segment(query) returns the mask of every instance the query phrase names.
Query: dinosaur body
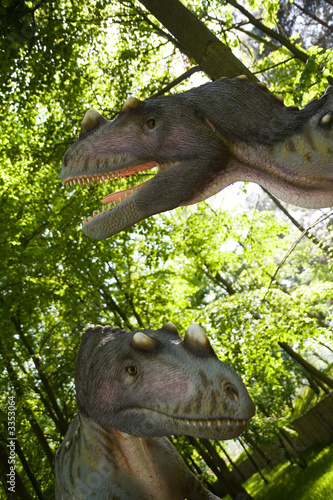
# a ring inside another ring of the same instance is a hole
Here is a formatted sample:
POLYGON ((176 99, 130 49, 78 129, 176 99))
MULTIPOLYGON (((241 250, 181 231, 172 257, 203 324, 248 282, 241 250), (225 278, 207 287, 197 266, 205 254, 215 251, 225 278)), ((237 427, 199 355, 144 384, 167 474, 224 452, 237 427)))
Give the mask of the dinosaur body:
POLYGON ((162 329, 155 331, 148 330, 131 332, 99 326, 91 328, 84 333, 76 362, 75 379, 79 412, 72 422, 56 457, 55 465, 56 483, 56 498, 63 500, 72 499, 81 500, 90 498, 122 500, 201 500, 215 498, 186 467, 181 457, 168 439, 162 436, 170 434, 184 434, 215 439, 229 439, 241 433, 254 413, 254 406, 239 376, 216 357, 203 330, 195 324, 190 326, 182 342, 172 322, 166 324, 162 329))
POLYGON ((89 219, 83 227, 83 231, 92 238, 101 239, 109 237, 147 217, 183 205, 196 203, 216 193, 233 182, 240 180, 257 182, 271 191, 282 200, 306 207, 320 208, 333 205, 333 87, 328 88, 323 97, 310 103, 303 109, 285 106, 279 98, 268 92, 265 86, 238 78, 230 80, 224 78, 179 94, 154 98, 142 102, 132 97, 125 103, 118 117, 111 122, 93 110, 88 111, 83 119, 80 137, 69 149, 64 157, 61 178, 67 184, 103 181, 135 174, 157 166, 158 171, 153 178, 140 186, 109 195, 102 200, 103 204, 117 202, 115 206, 89 219))

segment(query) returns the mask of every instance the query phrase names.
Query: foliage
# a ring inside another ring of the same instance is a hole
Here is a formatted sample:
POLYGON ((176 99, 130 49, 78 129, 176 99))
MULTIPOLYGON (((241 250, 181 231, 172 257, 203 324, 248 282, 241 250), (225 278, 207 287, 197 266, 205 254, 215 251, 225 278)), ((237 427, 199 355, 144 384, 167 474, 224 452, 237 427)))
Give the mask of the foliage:
MULTIPOLYGON (((85 237, 80 230, 81 217, 95 210, 109 186, 66 189, 60 182, 59 173, 62 156, 78 132, 80 120, 88 108, 95 107, 110 117, 115 116, 129 93, 143 98, 157 92, 192 64, 165 29, 139 3, 128 0, 113 2, 84 0, 79 2, 45 0, 40 2, 2 0, 1 5, 1 62, 0 95, 2 103, 1 136, 1 229, 1 337, 0 342, 2 443, 7 441, 7 415, 8 395, 15 395, 17 442, 45 498, 53 498, 52 458, 76 409, 73 379, 74 362, 80 339, 78 334, 90 323, 112 324, 125 328, 157 328, 171 319, 183 334, 189 323, 196 321, 205 327, 219 356, 242 375, 259 409, 247 436, 260 440, 270 439, 276 429, 290 425, 293 399, 304 382, 304 371, 282 352, 276 342, 283 340, 293 345, 306 357, 308 339, 329 339, 332 319, 332 284, 331 266, 323 252, 308 241, 299 244, 273 280, 275 269, 296 237, 296 231, 273 210, 257 211, 246 206, 233 210, 214 210, 205 203, 151 218, 107 241, 96 242, 85 237)), ((302 62, 282 44, 272 51, 272 39, 262 32, 256 39, 256 27, 240 33, 240 14, 230 3, 187 1, 187 5, 225 42, 240 52, 252 69, 263 73, 274 89, 285 94, 287 101, 301 103, 322 93, 332 66, 331 52, 328 48, 312 47, 306 50, 307 60, 302 62)), ((204 480, 213 476, 199 453, 179 437, 180 448, 200 467, 204 480)), ((28 492, 37 494, 25 466, 18 460, 17 469, 28 492)), ((278 3, 267 0, 265 19, 273 27, 278 3)), ((191 83, 183 82, 171 92, 185 88, 191 83)), ((251 2, 248 7, 258 8, 259 2, 251 2)), ((135 181, 122 181, 122 187, 135 181)))

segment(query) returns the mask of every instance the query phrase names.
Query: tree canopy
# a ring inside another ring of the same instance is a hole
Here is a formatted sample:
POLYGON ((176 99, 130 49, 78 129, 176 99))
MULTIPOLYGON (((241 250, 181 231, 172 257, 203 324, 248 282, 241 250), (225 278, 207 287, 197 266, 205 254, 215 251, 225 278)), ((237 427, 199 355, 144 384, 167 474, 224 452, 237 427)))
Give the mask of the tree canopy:
MULTIPOLYGON (((272 91, 283 95, 287 104, 305 105, 309 100, 320 96, 333 78, 332 39, 333 8, 331 0, 289 2, 273 0, 182 1, 124 0, 41 1, 1 0, 1 56, 0 96, 2 103, 0 156, 1 160, 1 322, 0 355, 2 388, 0 457, 3 492, 8 489, 8 400, 15 396, 16 473, 16 498, 54 498, 52 469, 53 457, 76 410, 74 383, 74 364, 82 330, 89 324, 109 324, 127 329, 158 328, 170 319, 183 334, 190 323, 197 322, 205 328, 219 357, 239 372, 256 403, 258 411, 244 437, 249 442, 266 442, 281 430, 290 429, 294 398, 305 384, 326 389, 279 345, 286 343, 321 369, 330 362, 333 291, 331 253, 331 213, 298 240, 302 230, 322 214, 285 205, 279 207, 265 194, 247 196, 243 185, 239 203, 229 210, 221 195, 214 204, 210 202, 154 216, 104 242, 93 241, 81 233, 81 217, 91 213, 111 186, 64 188, 59 177, 62 157, 78 133, 85 111, 93 106, 109 118, 116 116, 126 98, 132 94, 142 99, 162 92, 177 92, 221 76, 236 77, 242 67, 252 79, 265 80, 272 91)), ((209 447, 178 438, 178 445, 189 465, 206 481, 216 481, 209 471, 209 447)), ((136 182, 130 179, 118 181, 120 187, 136 182)))

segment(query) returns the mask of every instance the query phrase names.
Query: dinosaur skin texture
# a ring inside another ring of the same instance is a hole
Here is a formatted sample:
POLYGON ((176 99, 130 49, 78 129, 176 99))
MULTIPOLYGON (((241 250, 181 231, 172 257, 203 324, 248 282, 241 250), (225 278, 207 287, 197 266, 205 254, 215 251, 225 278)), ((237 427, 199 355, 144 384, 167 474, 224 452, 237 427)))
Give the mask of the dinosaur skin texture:
POLYGON ((94 239, 105 239, 152 215, 184 205, 193 204, 205 199, 238 180, 257 182, 284 201, 308 208, 321 208, 333 205, 333 87, 329 87, 322 98, 311 102, 302 109, 284 106, 282 99, 270 93, 264 85, 247 81, 241 77, 232 79, 223 78, 179 94, 153 98, 143 101, 133 98, 127 100, 117 118, 111 121, 107 120, 95 110, 89 110, 83 119, 80 137, 68 150, 64 157, 61 178, 65 184, 96 182, 132 175, 156 166, 158 170, 153 178, 140 186, 107 196, 101 203, 118 203, 100 214, 98 210, 83 226, 83 232, 94 239))
POLYGON ((56 500, 110 499, 119 500, 211 500, 216 499, 187 468, 183 460, 166 436, 170 434, 184 434, 212 439, 229 439, 237 436, 243 431, 255 411, 254 405, 240 377, 230 368, 217 358, 204 331, 197 325, 190 325, 182 341, 173 323, 169 322, 157 331, 145 330, 134 332, 101 326, 89 327, 83 335, 75 366, 75 382, 79 412, 73 420, 55 458, 56 500))

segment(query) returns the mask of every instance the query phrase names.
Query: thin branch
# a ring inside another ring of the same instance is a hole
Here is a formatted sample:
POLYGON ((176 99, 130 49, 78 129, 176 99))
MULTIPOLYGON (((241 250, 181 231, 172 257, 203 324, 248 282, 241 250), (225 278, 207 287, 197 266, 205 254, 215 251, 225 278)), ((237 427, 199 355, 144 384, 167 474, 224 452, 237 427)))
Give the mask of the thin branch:
POLYGON ((243 21, 239 23, 233 24, 231 26, 227 26, 227 23, 219 19, 209 15, 205 17, 210 21, 214 21, 220 25, 221 29, 221 33, 231 32, 234 30, 240 31, 250 37, 268 46, 274 50, 278 50, 279 47, 263 37, 255 34, 251 31, 245 29, 243 26, 250 24, 252 24, 247 21, 243 21))
POLYGON ((157 97, 164 94, 172 88, 174 87, 197 72, 202 71, 200 67, 198 65, 191 68, 168 84, 162 89, 156 93, 149 97, 151 98, 154 97, 157 97))
POLYGON ((297 240, 296 239, 285 255, 276 268, 276 269, 272 277, 262 301, 266 300, 266 298, 269 292, 273 282, 275 280, 278 273, 285 263, 298 244, 302 239, 303 237, 307 235, 308 231, 317 225, 317 224, 322 222, 328 218, 332 215, 333 215, 333 210, 331 210, 331 211, 318 218, 318 219, 302 232, 302 233, 297 240))
POLYGON ((293 44, 291 43, 289 39, 273 30, 265 26, 261 21, 257 20, 254 16, 235 0, 226 0, 226 2, 234 7, 247 17, 252 24, 260 30, 279 42, 291 52, 297 58, 306 63, 308 59, 307 53, 299 49, 293 44))
POLYGON ((135 329, 128 319, 125 313, 119 306, 114 299, 110 293, 107 287, 103 285, 100 285, 98 290, 104 299, 106 303, 115 316, 117 314, 122 320, 124 325, 131 330, 135 329))
POLYGON ((257 35, 252 32, 239 27, 235 27, 236 30, 240 31, 250 37, 264 44, 273 50, 278 50, 279 48, 280 47, 276 45, 270 41, 264 38, 257 35))
POLYGON ((294 0, 293 5, 294 5, 306 15, 311 18, 319 24, 320 24, 331 31, 333 34, 333 27, 310 12, 302 6, 297 3, 294 0))
POLYGON ((67 430, 68 424, 59 406, 55 395, 50 385, 49 381, 45 372, 41 365, 40 359, 36 356, 35 351, 24 332, 19 319, 12 315, 11 320, 24 345, 29 353, 34 364, 38 374, 43 387, 48 397, 57 416, 59 423, 59 431, 64 435, 67 430))
POLYGON ((323 250, 331 256, 333 251, 332 247, 325 244, 323 242, 316 238, 316 236, 311 233, 300 224, 290 213, 274 195, 269 192, 269 191, 262 187, 263 191, 270 197, 275 204, 289 219, 299 230, 303 233, 317 246, 322 250, 323 250))

